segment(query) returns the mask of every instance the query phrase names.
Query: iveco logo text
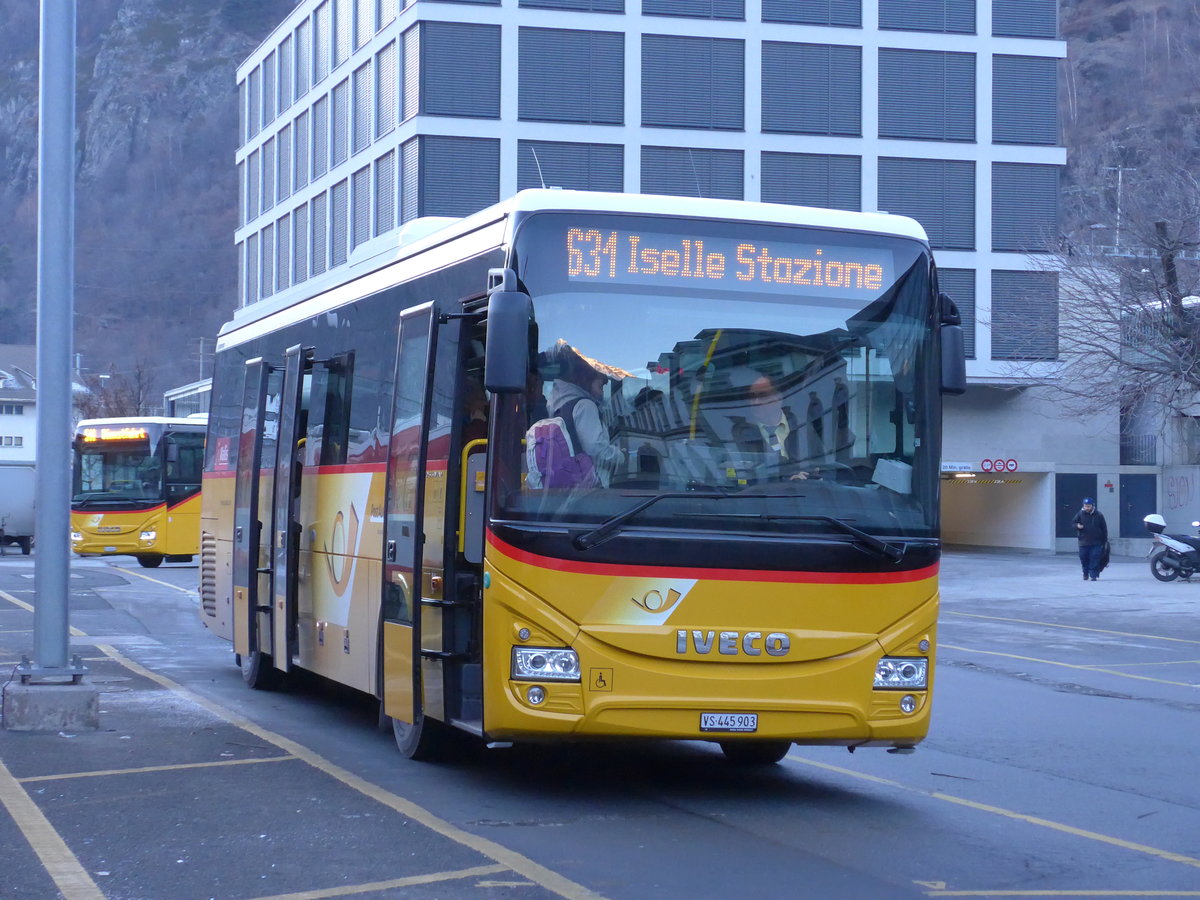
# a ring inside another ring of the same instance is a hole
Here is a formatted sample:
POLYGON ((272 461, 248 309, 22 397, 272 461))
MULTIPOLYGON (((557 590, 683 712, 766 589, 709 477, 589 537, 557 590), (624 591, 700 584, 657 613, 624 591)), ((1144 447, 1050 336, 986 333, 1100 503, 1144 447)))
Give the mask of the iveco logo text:
POLYGON ((716 645, 717 653, 725 655, 737 655, 760 656, 765 651, 767 655, 777 657, 787 655, 790 650, 790 637, 784 633, 775 632, 767 634, 765 638, 761 632, 751 631, 743 634, 735 631, 716 632, 712 631, 703 632, 698 630, 689 631, 681 629, 677 631, 677 653, 684 654, 688 652, 689 634, 692 648, 697 654, 710 654, 716 645))

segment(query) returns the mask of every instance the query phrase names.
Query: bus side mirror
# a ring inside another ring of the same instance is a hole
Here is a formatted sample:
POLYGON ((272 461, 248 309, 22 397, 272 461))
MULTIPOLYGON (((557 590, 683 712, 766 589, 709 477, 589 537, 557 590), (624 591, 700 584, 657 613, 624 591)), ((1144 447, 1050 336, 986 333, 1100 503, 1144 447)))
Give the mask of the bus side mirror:
POLYGON ((939 294, 940 312, 941 376, 941 391, 945 394, 962 394, 966 391, 965 346, 960 314, 952 299, 944 292, 939 294))
POLYGON ((532 301, 528 294, 516 290, 516 274, 510 269, 494 269, 489 272, 489 278, 500 278, 498 286, 489 292, 487 312, 484 379, 486 389, 495 393, 520 393, 526 391, 528 372, 529 346, 529 326, 532 316, 532 301))
POLYGON ((179 446, 171 440, 166 445, 166 455, 167 461, 173 463, 178 462, 179 456, 179 446))

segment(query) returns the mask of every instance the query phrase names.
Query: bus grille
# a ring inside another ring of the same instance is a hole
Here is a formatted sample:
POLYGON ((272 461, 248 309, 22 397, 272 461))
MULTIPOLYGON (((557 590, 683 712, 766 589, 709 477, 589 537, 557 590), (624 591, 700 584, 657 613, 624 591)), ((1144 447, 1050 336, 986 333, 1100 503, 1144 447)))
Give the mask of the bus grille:
POLYGON ((216 539, 214 535, 206 531, 202 531, 201 536, 200 580, 199 589, 201 603, 204 614, 211 617, 216 617, 216 539))

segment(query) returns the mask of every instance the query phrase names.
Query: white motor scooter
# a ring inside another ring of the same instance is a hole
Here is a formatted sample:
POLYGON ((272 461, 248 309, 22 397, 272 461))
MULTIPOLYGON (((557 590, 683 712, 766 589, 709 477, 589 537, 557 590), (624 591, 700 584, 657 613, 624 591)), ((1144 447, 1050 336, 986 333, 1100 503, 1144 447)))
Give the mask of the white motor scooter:
MULTIPOLYGON (((1160 514, 1151 514, 1144 517, 1144 525, 1155 537, 1148 554, 1151 571, 1156 579, 1167 582, 1180 578, 1187 580, 1200 569, 1200 535, 1172 534, 1165 534, 1165 521, 1160 514)), ((1200 528, 1200 521, 1193 521, 1192 528, 1200 528)))

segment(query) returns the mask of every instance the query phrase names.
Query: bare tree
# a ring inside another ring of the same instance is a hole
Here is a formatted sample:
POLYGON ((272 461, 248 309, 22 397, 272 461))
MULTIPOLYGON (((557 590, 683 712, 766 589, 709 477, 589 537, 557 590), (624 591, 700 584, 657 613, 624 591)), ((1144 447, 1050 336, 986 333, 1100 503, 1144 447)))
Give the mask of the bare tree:
POLYGON ((149 368, 145 362, 138 362, 130 373, 118 373, 113 366, 108 373, 83 375, 82 383, 85 390, 76 394, 74 406, 79 418, 101 418, 155 414, 161 408, 161 395, 155 394, 149 368))
MULTIPOLYGON (((1057 273, 1059 298, 1059 357, 1046 386, 1069 410, 1082 416, 1110 412, 1116 403, 1126 413, 1154 406, 1160 419, 1192 409, 1200 399, 1200 183, 1192 173, 1192 159, 1160 148, 1125 146, 1075 162, 1070 185, 1064 195, 1064 231, 1056 252, 1036 257, 1035 267, 1057 273)), ((1035 376, 1031 365, 1014 364, 1026 378, 1035 376)))

